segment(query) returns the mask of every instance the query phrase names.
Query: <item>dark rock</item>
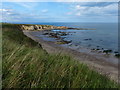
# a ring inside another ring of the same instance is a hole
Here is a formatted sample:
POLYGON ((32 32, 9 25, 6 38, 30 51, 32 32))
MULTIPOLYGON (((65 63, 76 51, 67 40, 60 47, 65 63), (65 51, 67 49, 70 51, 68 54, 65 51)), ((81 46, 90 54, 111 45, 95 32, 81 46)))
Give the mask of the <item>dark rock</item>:
POLYGON ((102 50, 99 50, 98 53, 102 53, 102 50))
POLYGON ((76 43, 75 46, 78 46, 76 43))
POLYGON ((90 47, 92 45, 90 44, 87 46, 90 47))
POLYGON ((120 53, 117 51, 113 52, 116 53, 120 53))
POLYGON ((101 46, 96 46, 99 47, 101 46))
POLYGON ((83 39, 86 40, 93 40, 90 38, 88 39, 83 39))
POLYGON ((61 36, 65 36, 69 34, 66 33, 62 33, 61 36))
POLYGON ((51 34, 50 37, 59 38, 60 38, 60 37, 54 34, 51 34))
POLYGON ((97 49, 95 50, 99 50, 101 49, 97 49))
POLYGON ((72 40, 69 41, 63 40, 55 42, 58 44, 68 44, 72 42, 72 40))
POLYGON ((103 47, 102 50, 104 49, 103 47))
POLYGON ((96 50, 94 48, 90 50, 96 50))
POLYGON ((72 44, 69 44, 69 46, 72 46, 72 44))
POLYGON ((103 53, 108 53, 112 52, 112 50, 103 50, 103 53))
POLYGON ((49 35, 49 33, 43 33, 43 35, 49 35))
POLYGON ((114 55, 118 58, 120 58, 120 54, 116 54, 114 55))

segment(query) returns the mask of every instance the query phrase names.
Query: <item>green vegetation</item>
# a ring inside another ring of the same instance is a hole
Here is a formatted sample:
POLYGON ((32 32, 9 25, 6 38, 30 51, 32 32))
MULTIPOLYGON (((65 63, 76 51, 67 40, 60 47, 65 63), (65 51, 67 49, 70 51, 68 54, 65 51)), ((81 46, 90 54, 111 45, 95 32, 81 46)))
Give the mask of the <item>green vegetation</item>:
POLYGON ((116 88, 119 86, 118 85, 112 81, 111 81, 106 77, 101 75, 96 72, 89 69, 86 65, 82 64, 81 65, 78 61, 74 60, 68 56, 64 56, 59 54, 54 55, 48 54, 45 50, 44 51, 40 45, 24 35, 21 30, 18 29, 17 25, 13 24, 3 24, 3 53, 2 57, 3 57, 2 63, 3 67, 3 78, 2 76, 3 82, 3 88, 71 88, 116 88))

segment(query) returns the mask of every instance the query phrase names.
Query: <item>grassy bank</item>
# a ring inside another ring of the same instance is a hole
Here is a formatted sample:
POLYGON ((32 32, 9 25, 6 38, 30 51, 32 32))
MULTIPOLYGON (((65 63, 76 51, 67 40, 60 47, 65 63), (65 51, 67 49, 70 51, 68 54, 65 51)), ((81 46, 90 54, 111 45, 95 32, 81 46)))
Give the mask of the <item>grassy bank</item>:
POLYGON ((41 45, 40 45, 24 35, 23 35, 22 31, 18 29, 17 25, 9 24, 3 24, 3 45, 2 50, 3 48, 3 53, 2 57, 3 57, 2 63, 3 67, 3 78, 2 76, 3 82, 3 88, 49 88, 95 88, 116 88, 118 87, 117 84, 110 80, 104 76, 101 75, 96 72, 91 70, 85 65, 81 64, 75 60, 74 60, 68 56, 56 55, 58 54, 54 55, 48 54, 47 52, 42 49, 41 45))

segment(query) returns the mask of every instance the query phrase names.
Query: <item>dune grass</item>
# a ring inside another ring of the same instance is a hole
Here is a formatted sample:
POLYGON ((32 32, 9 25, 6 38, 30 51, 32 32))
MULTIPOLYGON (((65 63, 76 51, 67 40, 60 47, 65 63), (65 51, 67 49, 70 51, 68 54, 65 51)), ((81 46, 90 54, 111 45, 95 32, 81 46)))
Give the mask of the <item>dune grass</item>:
POLYGON ((18 29, 17 25, 11 24, 3 24, 3 44, 2 51, 3 49, 2 58, 2 69, 3 74, 2 78, 3 82, 3 88, 117 88, 118 86, 116 83, 110 80, 106 77, 101 75, 94 71, 89 69, 86 65, 82 64, 68 56, 64 56, 59 54, 53 54, 55 55, 49 54, 44 50, 42 48, 40 45, 24 35, 21 30, 18 29))

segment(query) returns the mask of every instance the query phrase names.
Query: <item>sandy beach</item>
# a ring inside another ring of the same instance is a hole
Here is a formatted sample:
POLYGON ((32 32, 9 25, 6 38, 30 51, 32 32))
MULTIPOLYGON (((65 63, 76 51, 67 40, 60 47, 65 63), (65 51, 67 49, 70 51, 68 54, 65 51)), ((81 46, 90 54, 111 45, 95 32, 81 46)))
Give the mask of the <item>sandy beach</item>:
POLYGON ((25 35, 29 37, 42 45, 43 50, 44 49, 49 53, 53 53, 57 54, 60 53, 58 54, 68 55, 79 61, 80 61, 80 63, 88 64, 87 65, 88 67, 98 72, 103 75, 105 75, 110 78, 110 79, 115 81, 118 82, 118 66, 117 64, 113 64, 109 62, 106 61, 106 59, 105 61, 103 57, 99 58, 101 57, 97 57, 94 55, 92 55, 88 53, 83 52, 79 52, 75 50, 69 48, 63 47, 59 46, 61 45, 56 44, 51 41, 46 41, 39 37, 35 36, 32 32, 33 31, 23 31, 25 35))

